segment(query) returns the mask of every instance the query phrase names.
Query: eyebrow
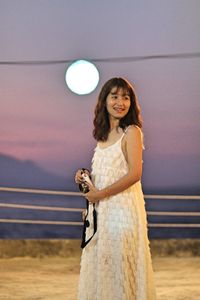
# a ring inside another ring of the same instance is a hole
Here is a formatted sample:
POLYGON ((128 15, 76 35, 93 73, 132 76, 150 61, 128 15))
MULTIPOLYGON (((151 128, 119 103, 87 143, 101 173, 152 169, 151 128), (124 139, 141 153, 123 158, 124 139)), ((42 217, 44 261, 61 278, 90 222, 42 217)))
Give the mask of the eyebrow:
MULTIPOLYGON (((130 98, 130 94, 127 92, 126 92, 122 94, 124 95, 122 96, 129 96, 130 98)), ((116 92, 110 92, 111 95, 116 95, 117 94, 117 90, 116 92)))

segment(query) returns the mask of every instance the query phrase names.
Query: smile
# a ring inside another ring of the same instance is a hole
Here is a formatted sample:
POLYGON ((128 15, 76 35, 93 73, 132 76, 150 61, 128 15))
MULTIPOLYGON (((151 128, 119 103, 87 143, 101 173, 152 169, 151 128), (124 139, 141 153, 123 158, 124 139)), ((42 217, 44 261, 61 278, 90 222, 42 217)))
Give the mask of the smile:
POLYGON ((125 109, 121 108, 113 108, 115 111, 120 113, 125 111, 125 109))

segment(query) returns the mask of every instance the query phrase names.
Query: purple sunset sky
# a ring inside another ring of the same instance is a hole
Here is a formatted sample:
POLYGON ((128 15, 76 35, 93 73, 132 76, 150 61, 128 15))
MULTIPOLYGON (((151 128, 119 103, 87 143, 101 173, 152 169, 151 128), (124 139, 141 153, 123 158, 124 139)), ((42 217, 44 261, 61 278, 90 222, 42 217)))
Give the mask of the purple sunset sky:
MULTIPOLYGON (((193 59, 151 60, 127 63, 112 63, 104 62, 96 64, 100 72, 100 85, 92 94, 80 97, 71 93, 67 88, 64 81, 64 74, 69 64, 41 66, 18 66, 0 65, 0 87, 1 95, 0 128, 1 135, 0 148, 1 153, 8 154, 20 159, 30 159, 47 169, 58 174, 72 173, 78 166, 88 165, 95 143, 92 138, 92 130, 93 112, 100 86, 107 80, 114 76, 123 76, 135 84, 144 119, 145 151, 145 159, 156 160, 157 158, 169 161, 183 158, 197 163, 199 155, 199 127, 198 117, 200 93, 200 58, 193 59)), ((200 48, 200 2, 183 0, 154 1, 113 1, 80 1, 75 0, 67 1, 63 0, 55 1, 40 0, 34 1, 0 1, 0 61, 43 60, 67 59, 68 60, 113 57, 122 57, 176 53, 198 52, 200 48)), ((196 173, 191 176, 191 182, 196 180, 196 173)), ((184 173, 182 178, 180 174, 179 183, 184 179, 184 173)), ((166 179, 170 179, 170 174, 166 174, 166 179)))

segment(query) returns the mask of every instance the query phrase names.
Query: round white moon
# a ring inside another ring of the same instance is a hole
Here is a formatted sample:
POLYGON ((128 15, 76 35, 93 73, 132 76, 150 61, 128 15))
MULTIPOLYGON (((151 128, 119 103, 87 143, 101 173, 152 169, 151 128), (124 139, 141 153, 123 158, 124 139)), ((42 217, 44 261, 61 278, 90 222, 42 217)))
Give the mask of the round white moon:
POLYGON ((79 95, 84 95, 89 94, 93 91, 94 91, 98 84, 99 80, 99 73, 95 65, 92 63, 86 60, 78 60, 74 62, 68 67, 68 68, 65 75, 65 80, 67 84, 67 85, 71 91, 79 95))

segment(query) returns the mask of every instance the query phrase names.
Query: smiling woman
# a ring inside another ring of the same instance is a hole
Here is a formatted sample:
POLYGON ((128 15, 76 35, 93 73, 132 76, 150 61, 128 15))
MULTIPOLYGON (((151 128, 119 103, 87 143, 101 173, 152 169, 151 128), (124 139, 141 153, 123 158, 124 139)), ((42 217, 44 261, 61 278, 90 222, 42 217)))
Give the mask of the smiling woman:
MULTIPOLYGON (((104 84, 100 92, 95 110, 94 127, 93 134, 98 143, 93 155, 91 177, 93 185, 89 184, 89 191, 84 194, 89 203, 84 222, 88 222, 86 233, 86 240, 90 238, 92 229, 96 227, 93 222, 92 218, 94 210, 97 221, 97 229, 82 253, 78 296, 80 300, 116 299, 155 300, 156 296, 153 271, 148 239, 146 214, 143 194, 141 185, 143 140, 140 110, 133 87, 128 81, 122 78, 112 78, 104 84)), ((83 180, 79 169, 74 177, 77 184, 83 180)))

